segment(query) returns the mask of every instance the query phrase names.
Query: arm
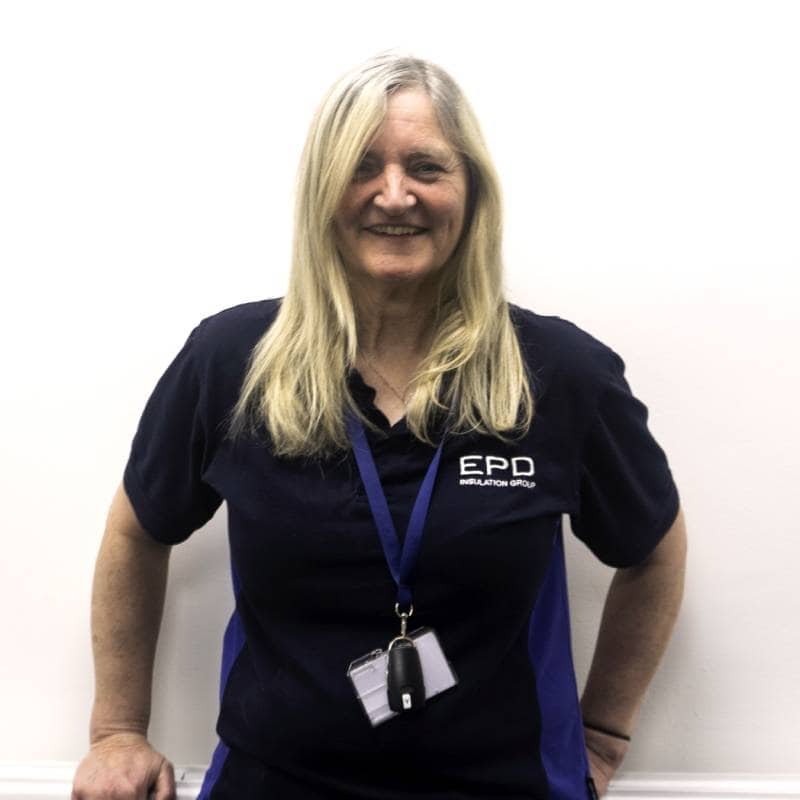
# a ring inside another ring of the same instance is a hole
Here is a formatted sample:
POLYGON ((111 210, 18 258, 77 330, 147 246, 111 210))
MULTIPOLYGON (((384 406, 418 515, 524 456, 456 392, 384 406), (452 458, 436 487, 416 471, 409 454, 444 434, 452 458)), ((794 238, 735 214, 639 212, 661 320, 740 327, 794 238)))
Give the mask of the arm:
POLYGON ((144 798, 152 788, 158 800, 169 800, 176 796, 171 765, 147 743, 153 663, 163 607, 170 549, 152 539, 140 525, 124 489, 120 485, 112 503, 95 570, 92 597, 92 639, 95 669, 95 697, 90 726, 90 751, 77 770, 72 795, 73 800, 91 800, 112 796, 122 798, 144 798))
MULTIPOLYGON (((651 555, 641 565, 616 571, 607 595, 594 656, 581 702, 583 716, 586 723, 629 736, 634 728, 645 692, 665 650, 682 600, 687 546, 686 530, 683 515, 679 510, 676 520, 651 555)), ((591 768, 598 790, 601 795, 627 752, 627 741, 586 728, 585 735, 591 768)))

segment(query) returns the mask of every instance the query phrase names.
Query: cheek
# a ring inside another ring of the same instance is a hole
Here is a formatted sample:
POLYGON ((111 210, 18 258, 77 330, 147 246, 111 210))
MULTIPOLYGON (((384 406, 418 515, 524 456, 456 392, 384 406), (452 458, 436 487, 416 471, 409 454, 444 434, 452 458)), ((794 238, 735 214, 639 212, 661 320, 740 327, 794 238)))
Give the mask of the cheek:
POLYGON ((358 233, 358 217, 353 207, 349 205, 341 204, 338 211, 334 217, 333 224, 334 235, 338 243, 343 244, 351 243, 358 233))
POLYGON ((447 217, 447 235, 452 238, 458 238, 462 232, 465 216, 464 208, 457 204, 450 208, 447 217))
POLYGON ((353 225, 357 215, 357 209, 359 206, 358 198, 351 191, 346 194, 339 203, 339 207, 334 216, 334 221, 337 227, 341 230, 346 230, 353 225))
POLYGON ((345 208, 340 207, 335 216, 333 223, 336 234, 340 236, 346 232, 349 226, 350 216, 345 208))
POLYGON ((452 186, 446 195, 441 197, 438 205, 440 218, 443 222, 449 236, 458 236, 461 232, 465 218, 466 206, 466 194, 460 186, 452 186))

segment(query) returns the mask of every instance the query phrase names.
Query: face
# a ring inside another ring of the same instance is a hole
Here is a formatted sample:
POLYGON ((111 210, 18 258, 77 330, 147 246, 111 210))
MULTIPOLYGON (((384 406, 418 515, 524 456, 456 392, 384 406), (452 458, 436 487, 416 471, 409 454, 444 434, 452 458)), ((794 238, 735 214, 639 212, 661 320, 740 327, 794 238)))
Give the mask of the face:
POLYGON ((335 215, 335 228, 338 247, 350 276, 358 282, 390 284, 421 282, 435 274, 448 260, 457 245, 463 228, 467 195, 466 169, 457 154, 447 142, 437 122, 431 101, 422 90, 401 90, 389 98, 387 113, 381 127, 363 157, 335 215))

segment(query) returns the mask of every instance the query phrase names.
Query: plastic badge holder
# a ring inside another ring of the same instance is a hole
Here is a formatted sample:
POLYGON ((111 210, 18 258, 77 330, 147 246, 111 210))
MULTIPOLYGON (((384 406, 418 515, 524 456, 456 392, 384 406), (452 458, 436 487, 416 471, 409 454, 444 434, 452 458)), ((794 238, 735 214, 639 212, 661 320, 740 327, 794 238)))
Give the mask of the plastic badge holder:
MULTIPOLYGON (((387 652, 378 649, 358 659, 350 664, 347 673, 353 684, 357 695, 372 726, 376 726, 397 715, 389 706, 387 687, 387 669, 388 657, 387 652)), ((434 629, 423 627, 408 634, 413 639, 419 653, 424 678, 426 701, 456 685, 457 679, 440 645, 434 629)))

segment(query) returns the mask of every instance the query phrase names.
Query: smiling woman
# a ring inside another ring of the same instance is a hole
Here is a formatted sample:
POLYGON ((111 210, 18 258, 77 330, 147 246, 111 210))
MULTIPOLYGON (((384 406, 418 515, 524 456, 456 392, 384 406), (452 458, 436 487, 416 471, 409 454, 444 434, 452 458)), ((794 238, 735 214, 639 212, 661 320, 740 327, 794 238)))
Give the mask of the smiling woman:
POLYGON ((429 280, 451 257, 463 229, 467 198, 467 176, 465 166, 446 140, 439 126, 432 103, 424 90, 405 90, 391 96, 383 123, 343 197, 335 217, 337 242, 355 293, 380 291, 381 282, 388 280, 402 281, 408 284, 428 281, 432 292, 436 285, 429 280))
POLYGON ((449 407, 456 430, 485 430, 501 437, 513 436, 528 425, 534 410, 526 370, 502 292, 500 185, 473 110, 451 76, 428 61, 392 56, 380 57, 342 77, 323 100, 313 120, 301 161, 293 261, 289 288, 276 319, 256 346, 234 416, 235 432, 266 424, 277 452, 286 456, 315 456, 333 453, 349 446, 341 411, 346 406, 370 426, 351 399, 347 373, 367 378, 375 391, 375 404, 392 426, 402 420, 420 440, 430 443, 443 407, 449 407))
POLYGON ((387 53, 361 65, 334 84, 312 121, 300 168, 291 281, 285 297, 238 305, 201 321, 158 383, 144 409, 98 559, 92 601, 97 685, 90 752, 77 773, 73 800, 175 795, 171 766, 146 741, 151 675, 169 553, 227 503, 235 608, 225 636, 218 746, 200 792, 201 800, 279 797, 285 800, 498 798, 588 800, 619 764, 646 685, 666 643, 681 594, 683 533, 676 490, 664 454, 648 431, 646 408, 629 392, 619 355, 571 324, 511 305, 502 292, 500 187, 474 113, 452 77, 431 62, 387 53), (571 659, 561 523, 565 514, 596 556, 618 568, 584 701, 585 732, 571 659))

